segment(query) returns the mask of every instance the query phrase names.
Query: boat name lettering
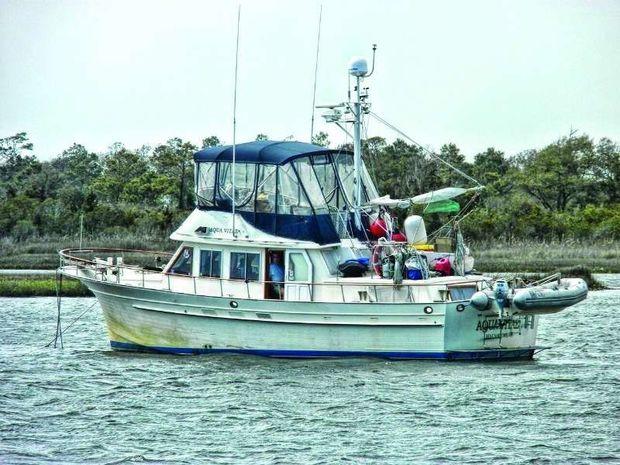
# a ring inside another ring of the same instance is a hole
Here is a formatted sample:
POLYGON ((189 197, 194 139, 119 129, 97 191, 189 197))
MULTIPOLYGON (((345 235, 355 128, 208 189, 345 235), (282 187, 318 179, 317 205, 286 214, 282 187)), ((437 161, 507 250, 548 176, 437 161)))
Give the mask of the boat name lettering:
MULTIPOLYGON (((233 234, 233 229, 232 228, 212 227, 207 226, 206 228, 205 226, 205 233, 208 234, 219 234, 217 233, 233 234)), ((235 229, 234 232, 235 234, 239 234, 241 232, 239 229, 235 229)))
POLYGON ((501 329, 510 330, 518 330, 523 327, 527 327, 527 325, 524 319, 502 319, 494 318, 492 319, 486 319, 483 321, 478 321, 476 328, 477 331, 481 331, 485 333, 491 330, 501 329))

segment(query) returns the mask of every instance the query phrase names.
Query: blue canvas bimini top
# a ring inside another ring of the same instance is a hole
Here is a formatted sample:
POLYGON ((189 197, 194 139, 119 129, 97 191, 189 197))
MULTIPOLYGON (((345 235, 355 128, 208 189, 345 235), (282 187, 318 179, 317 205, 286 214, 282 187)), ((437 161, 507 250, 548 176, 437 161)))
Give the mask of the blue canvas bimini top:
MULTIPOLYGON (((236 145, 236 161, 239 162, 263 164, 274 164, 281 165, 299 157, 311 155, 312 156, 342 152, 317 145, 302 142, 290 141, 254 141, 236 145)), ((194 161, 199 162, 232 161, 233 152, 232 145, 212 147, 199 151, 194 154, 194 161)))

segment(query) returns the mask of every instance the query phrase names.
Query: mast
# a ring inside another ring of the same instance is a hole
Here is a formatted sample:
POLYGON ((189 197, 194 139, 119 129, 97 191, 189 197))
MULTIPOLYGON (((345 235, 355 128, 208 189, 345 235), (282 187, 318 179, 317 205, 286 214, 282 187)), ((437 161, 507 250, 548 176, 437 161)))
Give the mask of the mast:
POLYGON ((354 129, 353 134, 354 168, 354 179, 355 183, 354 190, 354 203, 353 201, 355 222, 357 228, 361 228, 361 198, 362 188, 361 177, 362 155, 361 129, 362 121, 362 102, 361 87, 362 78, 368 74, 368 66, 365 59, 356 59, 351 64, 349 68, 349 74, 355 77, 355 101, 348 103, 353 114, 353 121, 354 129))
POLYGON ((347 102, 334 105, 325 105, 317 106, 317 108, 326 108, 331 111, 323 115, 327 122, 335 123, 339 127, 348 135, 351 135, 342 124, 346 123, 353 123, 353 127, 354 177, 355 184, 352 201, 352 205, 354 212, 355 223, 357 228, 362 228, 361 216, 362 198, 362 123, 363 115, 369 112, 369 103, 365 101, 368 97, 367 89, 362 90, 361 86, 363 79, 371 76, 374 71, 375 62, 376 44, 373 44, 373 54, 372 69, 368 73, 368 65, 366 60, 362 58, 354 59, 351 63, 348 70, 349 76, 349 89, 347 102), (350 76, 355 78, 355 95, 353 103, 351 99, 350 76), (348 117, 344 118, 340 108, 344 108, 347 115, 352 114, 353 118, 348 117))
POLYGON ((360 97, 360 92, 361 76, 356 74, 355 100, 353 103, 354 125, 354 133, 353 144, 354 154, 355 196, 356 222, 359 217, 359 212, 361 205, 361 195, 362 191, 361 184, 362 143, 361 138, 362 109, 360 97))

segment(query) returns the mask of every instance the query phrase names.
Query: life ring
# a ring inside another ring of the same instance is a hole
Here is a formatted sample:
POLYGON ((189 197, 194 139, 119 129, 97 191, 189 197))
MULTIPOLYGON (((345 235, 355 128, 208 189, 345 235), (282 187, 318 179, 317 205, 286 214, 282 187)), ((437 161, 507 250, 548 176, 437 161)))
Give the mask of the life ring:
POLYGON ((386 241, 385 238, 380 238, 377 243, 373 248, 371 259, 371 265, 377 276, 380 278, 382 277, 382 265, 381 258, 384 245, 382 244, 386 241))

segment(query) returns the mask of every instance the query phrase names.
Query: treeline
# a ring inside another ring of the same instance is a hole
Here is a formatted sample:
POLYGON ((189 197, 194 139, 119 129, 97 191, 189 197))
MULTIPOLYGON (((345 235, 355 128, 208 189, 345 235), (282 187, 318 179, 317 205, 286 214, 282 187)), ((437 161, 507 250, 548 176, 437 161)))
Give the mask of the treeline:
MULTIPOLYGON (((476 201, 476 206, 463 223, 463 229, 470 240, 489 240, 500 239, 506 241, 529 239, 538 240, 614 240, 620 238, 620 146, 606 137, 596 142, 586 135, 577 135, 573 133, 539 149, 532 149, 510 156, 492 147, 473 156, 473 162, 469 163, 455 144, 443 145, 438 154, 442 159, 476 179, 486 187, 476 201)), ((389 144, 382 138, 370 138, 365 143, 366 163, 381 193, 389 193, 394 198, 400 198, 449 186, 472 187, 472 183, 443 164, 424 156, 422 149, 399 140, 389 144)), ((431 216, 430 220, 437 226, 445 219, 431 216)), ((458 198, 461 205, 468 200, 458 198)))
MULTIPOLYGON (((77 233, 82 217, 85 234, 167 234, 183 220, 194 205, 193 153, 200 148, 219 145, 221 140, 214 136, 205 138, 200 147, 176 137, 154 148, 144 146, 134 151, 117 142, 104 153, 93 153, 77 143, 53 159, 43 162, 37 158, 25 132, 0 139, 0 236, 23 240, 34 236, 69 235, 77 233)), ((596 142, 587 136, 571 134, 539 150, 528 150, 510 157, 493 147, 475 155, 471 164, 454 144, 445 144, 438 154, 446 161, 477 179, 487 187, 477 200, 477 208, 464 220, 464 230, 469 239, 479 240, 552 239, 620 239, 620 147, 606 137, 596 142)), ((389 194, 394 198, 403 198, 447 186, 471 187, 471 182, 424 154, 421 149, 399 140, 389 143, 384 138, 371 138, 365 141, 364 158, 381 194, 389 194)), ((327 136, 321 132, 314 142, 328 146, 327 136)), ((428 221, 437 224, 446 219, 433 214, 428 221)), ((267 139, 261 133, 256 139, 267 139)), ((462 204, 468 199, 458 199, 462 204)))

